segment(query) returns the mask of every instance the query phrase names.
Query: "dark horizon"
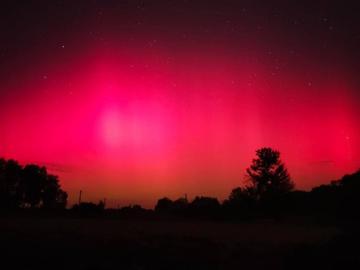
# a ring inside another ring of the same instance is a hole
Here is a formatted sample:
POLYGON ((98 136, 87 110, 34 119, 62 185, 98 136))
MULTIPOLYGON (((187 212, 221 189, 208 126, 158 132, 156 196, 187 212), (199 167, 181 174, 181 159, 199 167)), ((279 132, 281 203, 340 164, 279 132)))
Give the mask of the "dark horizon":
MULTIPOLYGON (((218 205, 214 208, 225 208, 235 202, 240 211, 236 216, 241 217, 241 213, 249 202, 259 200, 258 196, 263 196, 260 191, 264 188, 270 191, 273 186, 276 195, 281 197, 266 201, 265 205, 282 198, 283 202, 296 203, 291 207, 300 208, 304 213, 310 211, 305 209, 311 205, 310 200, 319 205, 320 200, 326 199, 322 203, 329 210, 334 206, 339 207, 347 199, 339 197, 346 195, 356 196, 358 189, 358 183, 360 175, 360 169, 344 175, 338 179, 333 179, 319 186, 315 186, 308 190, 302 190, 297 188, 285 164, 281 158, 281 152, 266 146, 256 150, 251 164, 247 167, 244 179, 231 189, 224 199, 211 196, 207 196, 201 193, 197 194, 192 198, 186 193, 181 196, 174 198, 163 194, 152 207, 144 207, 138 203, 121 204, 120 201, 110 201, 105 197, 96 201, 87 200, 83 190, 79 190, 77 200, 69 197, 67 191, 62 189, 62 182, 57 175, 51 174, 46 166, 42 166, 35 164, 20 164, 17 160, 0 158, 0 196, 2 200, 0 204, 0 209, 24 209, 28 208, 58 209, 90 209, 132 211, 153 210, 157 211, 162 207, 171 212, 173 207, 186 209, 195 203, 206 204, 208 203, 218 205), (342 191, 345 184, 347 191, 342 191), (258 183, 264 187, 259 189, 258 183), (267 164, 265 168, 260 164, 267 164)), ((339 210, 333 209, 329 212, 335 213, 339 210)), ((248 209, 244 212, 255 210, 248 209)), ((288 205, 287 209, 292 208, 288 205)))

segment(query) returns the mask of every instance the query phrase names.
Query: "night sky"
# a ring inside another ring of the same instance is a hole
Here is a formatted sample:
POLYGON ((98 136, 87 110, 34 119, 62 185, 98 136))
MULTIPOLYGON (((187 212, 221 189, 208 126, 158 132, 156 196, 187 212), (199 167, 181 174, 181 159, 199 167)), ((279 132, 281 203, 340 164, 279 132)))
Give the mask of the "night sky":
POLYGON ((0 1, 0 156, 17 159, 22 163, 34 163, 45 165, 51 172, 59 175, 63 187, 70 195, 70 203, 76 201, 78 190, 83 189, 83 199, 97 201, 105 197, 111 205, 137 203, 150 207, 161 197, 168 196, 174 199, 187 193, 190 198, 196 195, 215 196, 223 200, 233 187, 240 185, 257 148, 268 145, 279 150, 298 189, 306 189, 338 178, 359 168, 360 144, 360 4, 350 4, 355 1, 102 1, 0 1))

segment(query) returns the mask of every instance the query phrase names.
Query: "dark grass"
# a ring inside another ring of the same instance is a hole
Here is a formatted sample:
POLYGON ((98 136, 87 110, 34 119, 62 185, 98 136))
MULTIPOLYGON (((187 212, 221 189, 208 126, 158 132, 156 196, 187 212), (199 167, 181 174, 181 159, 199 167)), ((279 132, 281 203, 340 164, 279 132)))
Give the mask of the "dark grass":
POLYGON ((0 219, 1 263, 5 269, 196 269, 352 269, 359 266, 358 242, 357 226, 328 225, 306 221, 280 221, 266 220, 237 223, 185 220, 170 221, 160 220, 131 220, 83 218, 84 219, 71 218, 19 217, 13 216, 0 219))

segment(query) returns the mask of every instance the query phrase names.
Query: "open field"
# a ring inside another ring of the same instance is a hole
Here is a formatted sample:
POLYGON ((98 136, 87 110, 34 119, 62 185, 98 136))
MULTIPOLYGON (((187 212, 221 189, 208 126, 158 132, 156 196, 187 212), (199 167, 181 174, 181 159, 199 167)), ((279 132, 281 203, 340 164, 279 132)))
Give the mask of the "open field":
POLYGON ((305 222, 289 222, 261 221, 241 224, 231 223, 184 221, 155 221, 57 218, 12 218, 1 219, 0 227, 1 233, 1 261, 13 269, 172 269, 297 269, 309 268, 328 269, 348 268, 355 263, 359 264, 359 257, 356 250, 356 236, 350 235, 340 227, 310 224, 305 222))

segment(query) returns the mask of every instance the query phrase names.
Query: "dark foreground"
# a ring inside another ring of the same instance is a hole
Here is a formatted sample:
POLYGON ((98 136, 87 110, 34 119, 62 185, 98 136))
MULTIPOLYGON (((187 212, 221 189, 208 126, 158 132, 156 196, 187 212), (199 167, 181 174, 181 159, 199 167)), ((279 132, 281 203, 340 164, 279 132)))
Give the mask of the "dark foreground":
POLYGON ((233 223, 198 221, 154 221, 94 219, 56 218, 7 217, 0 219, 1 269, 168 269, 331 269, 360 269, 359 240, 357 226, 353 224, 327 225, 318 222, 300 221, 273 221, 269 220, 252 222, 233 223))

